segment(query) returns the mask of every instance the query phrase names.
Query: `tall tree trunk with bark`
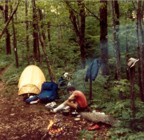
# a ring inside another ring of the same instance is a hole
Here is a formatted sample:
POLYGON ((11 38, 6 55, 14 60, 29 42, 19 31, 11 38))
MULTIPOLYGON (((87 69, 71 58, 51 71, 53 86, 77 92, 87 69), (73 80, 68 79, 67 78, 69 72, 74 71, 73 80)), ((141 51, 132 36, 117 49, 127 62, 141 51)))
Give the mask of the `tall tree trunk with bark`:
POLYGON ((116 61, 116 71, 115 78, 118 80, 120 80, 121 76, 121 56, 120 52, 119 37, 119 5, 117 0, 113 0, 111 1, 112 5, 112 13, 113 29, 113 35, 114 41, 113 39, 114 44, 116 61))
POLYGON ((144 33, 143 24, 142 26, 143 20, 142 22, 143 18, 143 12, 144 2, 142 1, 138 1, 137 16, 137 30, 138 46, 138 55, 140 60, 139 63, 139 70, 138 68, 139 74, 139 83, 140 91, 141 99, 144 103, 144 60, 143 62, 144 58, 144 54, 143 56, 144 52, 144 33))
POLYGON ((38 27, 38 18, 36 6, 35 0, 32 0, 33 14, 33 51, 34 59, 40 61, 40 57, 39 42, 38 27))
POLYGON ((41 31, 41 36, 42 34, 44 41, 46 38, 46 36, 44 30, 45 32, 43 20, 44 20, 44 15, 41 9, 38 8, 39 15, 40 21, 41 25, 40 23, 41 31))
POLYGON ((42 48, 44 56, 46 57, 46 62, 47 66, 50 79, 50 81, 54 81, 53 82, 55 81, 55 77, 53 72, 52 69, 48 56, 46 52, 46 49, 45 42, 42 35, 39 36, 41 37, 39 37, 42 48))
MULTIPOLYGON (((6 28, 5 32, 6 36, 5 40, 6 44, 6 54, 11 54, 11 48, 10 35, 8 28, 6 28)), ((5 0, 5 24, 8 20, 8 15, 9 17, 8 12, 8 0, 5 0)))
POLYGON ((73 29, 77 37, 77 43, 78 43, 80 48, 81 60, 82 68, 84 68, 86 63, 86 57, 85 42, 85 7, 84 0, 77 0, 78 8, 79 6, 79 12, 77 16, 77 13, 72 8, 70 4, 70 1, 65 0, 65 2, 69 9, 70 17, 69 15, 70 19, 70 20, 73 26, 73 29))
MULTIPOLYGON (((13 45, 15 57, 16 66, 18 69, 19 65, 18 56, 17 48, 17 44, 16 31, 14 21, 14 16, 12 19, 12 23, 13 37, 13 45)), ((12 5, 11 8, 11 13, 13 9, 12 10, 12 5)))
POLYGON ((8 22, 6 22, 4 27, 0 33, 0 40, 4 34, 5 33, 7 29, 9 24, 17 10, 20 2, 22 0, 18 0, 13 12, 12 12, 7 21, 8 22))
MULTIPOLYGON (((126 51, 126 57, 125 55, 126 59, 126 64, 128 62, 129 56, 129 45, 128 41, 129 43, 128 34, 128 26, 126 26, 126 30, 127 30, 125 37, 126 35, 126 42, 125 40, 126 44, 126 47, 125 45, 126 51)), ((129 79, 129 75, 127 67, 126 69, 126 73, 127 79, 129 79)))
POLYGON ((26 42, 27 54, 27 58, 28 64, 30 64, 30 60, 29 55, 30 51, 29 53, 29 36, 28 32, 29 28, 28 15, 28 0, 25 0, 25 13, 26 27, 26 42))
POLYGON ((85 15, 86 17, 85 12, 85 7, 84 0, 77 0, 80 11, 79 13, 80 17, 80 30, 79 34, 80 32, 79 36, 80 34, 79 39, 79 43, 81 55, 81 61, 83 69, 85 66, 86 53, 85 48, 85 15))
MULTIPOLYGON (((39 35, 39 39, 42 49, 44 55, 46 59, 46 62, 48 70, 50 81, 53 81, 54 83, 55 79, 55 76, 52 70, 52 69, 49 58, 46 51, 46 47, 45 43, 46 45, 45 41, 46 37, 44 31, 44 26, 42 23, 39 27, 39 25, 37 26, 38 28, 37 27, 39 35)), ((43 15, 41 9, 39 9, 39 19, 42 20, 43 19, 43 15)))
POLYGON ((104 75, 108 75, 109 71, 108 64, 108 41, 107 36, 108 32, 107 29, 107 0, 100 0, 101 5, 100 8, 100 40, 101 56, 101 65, 102 63, 101 68, 103 76, 104 75))

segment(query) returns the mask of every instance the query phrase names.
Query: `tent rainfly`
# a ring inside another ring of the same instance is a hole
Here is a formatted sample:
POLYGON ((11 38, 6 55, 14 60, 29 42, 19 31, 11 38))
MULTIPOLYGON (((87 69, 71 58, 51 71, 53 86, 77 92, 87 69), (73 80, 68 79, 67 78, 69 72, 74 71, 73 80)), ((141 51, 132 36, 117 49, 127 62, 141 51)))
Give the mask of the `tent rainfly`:
POLYGON ((45 77, 43 73, 39 67, 35 65, 30 65, 26 67, 22 73, 19 80, 18 86, 19 92, 18 90, 18 95, 29 94, 38 94, 40 93, 42 84, 46 81, 45 77))

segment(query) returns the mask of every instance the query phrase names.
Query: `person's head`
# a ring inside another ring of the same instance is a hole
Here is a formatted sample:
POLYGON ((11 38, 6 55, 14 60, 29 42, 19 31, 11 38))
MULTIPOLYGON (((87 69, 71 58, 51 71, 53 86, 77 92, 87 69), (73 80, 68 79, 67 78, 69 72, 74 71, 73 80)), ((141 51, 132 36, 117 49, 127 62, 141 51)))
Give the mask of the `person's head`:
POLYGON ((74 88, 76 87, 71 86, 67 87, 67 91, 70 93, 71 93, 77 89, 74 88))

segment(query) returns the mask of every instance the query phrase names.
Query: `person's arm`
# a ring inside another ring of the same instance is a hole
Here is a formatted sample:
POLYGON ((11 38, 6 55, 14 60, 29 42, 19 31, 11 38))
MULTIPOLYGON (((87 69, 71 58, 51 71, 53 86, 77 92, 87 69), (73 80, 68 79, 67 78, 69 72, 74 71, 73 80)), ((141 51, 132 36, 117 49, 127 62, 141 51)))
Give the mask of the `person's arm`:
POLYGON ((68 99, 68 101, 73 101, 75 99, 75 95, 73 93, 68 99))

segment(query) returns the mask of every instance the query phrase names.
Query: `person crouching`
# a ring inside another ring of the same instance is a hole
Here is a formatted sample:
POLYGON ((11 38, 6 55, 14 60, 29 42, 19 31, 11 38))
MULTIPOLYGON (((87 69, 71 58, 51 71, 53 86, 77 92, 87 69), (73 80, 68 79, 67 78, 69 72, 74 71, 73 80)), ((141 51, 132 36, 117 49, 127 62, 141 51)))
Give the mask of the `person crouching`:
POLYGON ((83 92, 75 89, 76 88, 72 86, 68 86, 70 87, 67 87, 67 91, 69 92, 70 96, 69 98, 57 107, 52 110, 52 112, 56 113, 57 112, 63 109, 67 106, 68 106, 72 109, 74 109, 78 112, 85 111, 87 109, 88 105, 86 97, 83 92))

